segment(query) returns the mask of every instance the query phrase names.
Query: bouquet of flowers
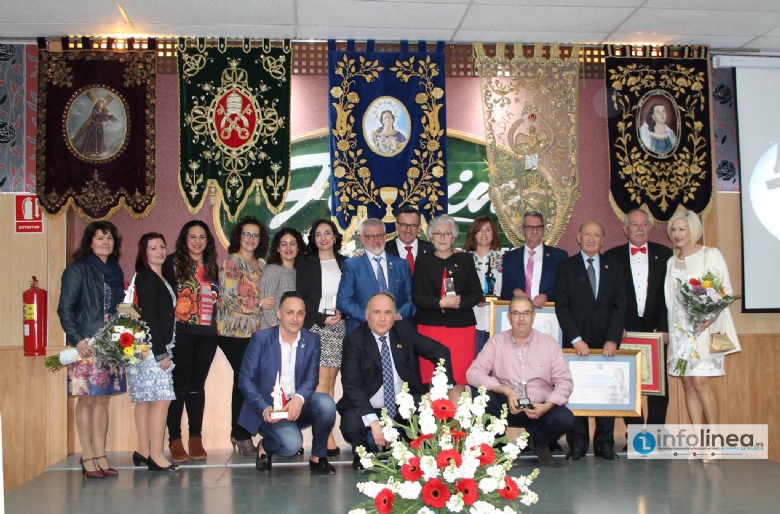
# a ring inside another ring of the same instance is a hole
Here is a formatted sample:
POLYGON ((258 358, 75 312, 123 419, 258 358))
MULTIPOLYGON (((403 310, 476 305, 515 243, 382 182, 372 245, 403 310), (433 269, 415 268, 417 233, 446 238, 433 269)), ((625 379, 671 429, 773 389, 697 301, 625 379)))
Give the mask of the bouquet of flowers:
POLYGON ((688 334, 688 343, 681 345, 677 352, 677 363, 675 369, 681 376, 685 375, 689 361, 700 358, 696 341, 697 336, 704 332, 697 328, 703 323, 717 316, 732 303, 742 296, 727 294, 722 284, 722 279, 709 271, 700 279, 692 278, 687 282, 678 279, 680 300, 686 314, 687 328, 675 323, 675 327, 688 334))
POLYGON ((520 512, 516 500, 528 505, 538 502, 538 496, 530 490, 530 485, 540 472, 537 468, 528 476, 512 477, 507 473, 525 445, 529 434, 525 434, 512 444, 505 436, 507 409, 505 404, 500 419, 486 414, 488 398, 484 388, 480 388, 479 396, 473 399, 465 392, 456 406, 447 399, 447 379, 442 360, 434 373, 430 397, 424 397, 416 414, 414 402, 405 383, 397 399, 399 412, 409 425, 399 424, 382 412, 383 434, 391 449, 379 456, 387 459, 385 463, 361 446, 357 449, 362 464, 371 473, 368 481, 357 484, 358 489, 371 499, 357 506, 349 514, 388 513, 392 512, 429 514, 447 512, 477 514, 506 514, 520 512), (500 452, 495 446, 503 443, 504 447, 500 452), (402 430, 410 442, 401 438, 402 430))
MULTIPOLYGON (((130 315, 120 313, 113 316, 109 321, 89 342, 96 355, 105 360, 127 366, 134 366, 139 364, 149 355, 151 337, 145 322, 130 315)), ((48 357, 44 360, 45 365, 51 372, 55 372, 63 367, 81 360, 77 349, 69 347, 56 355, 48 357)))

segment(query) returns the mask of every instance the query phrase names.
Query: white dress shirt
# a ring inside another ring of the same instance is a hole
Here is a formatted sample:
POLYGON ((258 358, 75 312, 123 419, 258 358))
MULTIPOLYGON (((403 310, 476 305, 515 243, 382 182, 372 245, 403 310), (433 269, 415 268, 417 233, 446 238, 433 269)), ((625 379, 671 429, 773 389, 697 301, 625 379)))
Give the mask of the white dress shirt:
MULTIPOLYGON (((384 405, 384 385, 382 385, 375 394, 371 397, 370 402, 373 408, 380 409, 387 406, 384 405)), ((392 351, 390 351, 390 355, 392 366, 394 382, 394 386, 396 398, 401 391, 402 386, 402 382, 397 372, 394 362, 392 351)), ((365 426, 369 426, 374 421, 378 421, 378 416, 372 413, 362 417, 365 426)), ((379 339, 380 336, 372 331, 376 343, 381 357, 382 344, 379 339)), ((388 333, 384 335, 387 337, 388 350, 390 350, 391 341, 388 333)))
MULTIPOLYGON (((536 253, 533 255, 534 263, 531 291, 525 291, 526 294, 532 299, 539 295, 540 284, 541 280, 544 251, 544 245, 542 243, 532 250, 536 253)), ((527 268, 529 258, 531 257, 529 252, 530 248, 526 246, 523 253, 524 258, 523 265, 523 277, 525 280, 525 271, 527 268)), ((522 283, 526 283, 524 279, 522 283)))
POLYGON ((399 253, 399 257, 406 259, 407 253, 406 246, 412 246, 412 254, 415 260, 417 256, 418 252, 418 241, 416 237, 410 245, 405 244, 401 240, 399 236, 395 240, 399 253))
MULTIPOLYGON (((649 269, 649 259, 647 253, 637 252, 631 256, 631 248, 637 248, 629 243, 629 253, 632 279, 637 303, 637 312, 639 317, 643 316, 646 303, 649 269)), ((646 243, 642 248, 644 248, 649 251, 646 243)))
POLYGON ((281 329, 279 332, 279 341, 281 348, 281 363, 280 384, 287 400, 291 399, 294 394, 303 400, 303 396, 295 394, 295 369, 297 350, 301 337, 300 331, 298 333, 296 339, 292 344, 286 342, 282 340, 281 329))

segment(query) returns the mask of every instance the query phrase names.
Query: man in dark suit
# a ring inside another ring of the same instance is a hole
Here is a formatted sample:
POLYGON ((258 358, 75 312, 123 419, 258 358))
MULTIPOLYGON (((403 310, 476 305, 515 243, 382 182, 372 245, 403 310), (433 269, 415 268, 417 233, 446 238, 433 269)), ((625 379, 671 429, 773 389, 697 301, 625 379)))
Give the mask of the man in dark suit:
POLYGON ((507 300, 519 296, 526 296, 531 298, 535 307, 540 309, 547 302, 555 302, 555 278, 558 264, 568 258, 567 253, 560 249, 542 244, 545 225, 543 215, 535 211, 529 211, 522 216, 522 230, 525 237, 525 245, 506 253, 503 258, 503 273, 501 293, 501 298, 507 300))
MULTIPOLYGON (((605 356, 613 357, 622 339, 626 313, 625 280, 621 264, 599 254, 604 238, 604 227, 596 221, 582 223, 578 231, 577 240, 582 251, 559 264, 556 281, 556 315, 563 333, 563 348, 575 348, 579 356, 588 356, 590 349, 602 349, 605 356)), ((609 460, 620 459, 614 451, 614 417, 596 417, 596 431, 594 435, 594 454, 609 460)), ((566 435, 570 450, 566 459, 577 460, 586 453, 589 445, 588 417, 576 417, 573 431, 566 435)))
POLYGON ((344 263, 336 301, 338 310, 347 315, 346 334, 350 333, 365 321, 365 307, 369 298, 376 292, 389 291, 395 297, 397 304, 397 319, 409 320, 415 315, 416 308, 412 301, 412 279, 407 261, 385 251, 385 224, 379 219, 370 218, 361 223, 359 239, 367 251, 363 255, 349 259, 344 263))
POLYGON ((302 446, 302 429, 312 426, 312 456, 309 463, 312 473, 335 474, 335 469, 326 458, 328 437, 335 423, 336 407, 330 395, 314 392, 319 380, 319 367, 321 351, 320 336, 304 329, 305 307, 302 297, 296 292, 286 292, 281 298, 277 312, 280 325, 254 333, 245 354, 239 377, 239 387, 246 398, 237 422, 252 434, 260 433, 263 437, 262 444, 264 453, 257 458, 256 467, 259 471, 271 472, 273 454, 279 454, 288 457, 295 455, 302 446), (287 411, 287 419, 275 419, 272 415, 274 404, 272 394, 278 377, 287 403, 283 410, 287 411))
MULTIPOLYGON (((622 264, 625 279, 627 312, 625 326, 626 331, 663 333, 664 343, 668 345, 668 329, 667 310, 664 297, 664 284, 667 262, 673 255, 671 249, 666 246, 648 241, 652 226, 647 214, 638 208, 626 214, 623 230, 628 239, 628 243, 614 248, 604 253, 605 257, 622 264)), ((668 386, 664 386, 666 393, 662 396, 647 396, 648 407, 647 424, 664 424, 669 401, 668 394, 668 386)), ((625 424, 643 424, 643 417, 624 417, 625 424)), ((660 359, 663 371, 663 379, 666 383, 667 377, 664 356, 665 349, 660 359)))
POLYGON ((432 253, 436 250, 430 242, 421 240, 417 236, 419 232, 421 223, 421 216, 418 210, 414 207, 408 205, 399 209, 396 215, 396 227, 398 234, 397 238, 386 243, 385 247, 385 251, 390 254, 406 259, 413 275, 415 262, 419 254, 432 253))
POLYGON ((408 383, 409 391, 417 404, 427 389, 422 383, 417 362, 420 356, 436 364, 444 358, 449 383, 454 384, 449 349, 433 339, 420 335, 408 322, 396 322, 396 308, 392 295, 386 292, 378 292, 369 299, 366 309, 366 321, 345 338, 342 362, 342 379, 343 395, 337 406, 341 419, 340 429, 344 439, 352 445, 354 456, 353 466, 356 470, 361 468, 356 449, 359 445, 367 446, 367 437, 370 429, 375 445, 386 446, 379 418, 382 408, 388 408, 388 415, 404 422, 397 410, 395 400, 404 382, 408 383))

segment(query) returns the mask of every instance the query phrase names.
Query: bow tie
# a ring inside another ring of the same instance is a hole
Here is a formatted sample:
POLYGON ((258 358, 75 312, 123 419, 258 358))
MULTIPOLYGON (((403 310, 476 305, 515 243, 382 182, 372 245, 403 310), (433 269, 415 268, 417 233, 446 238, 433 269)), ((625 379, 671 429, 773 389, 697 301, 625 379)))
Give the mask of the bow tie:
POLYGON ((647 251, 646 247, 638 248, 632 247, 630 250, 632 256, 639 252, 646 254, 648 252, 647 251))

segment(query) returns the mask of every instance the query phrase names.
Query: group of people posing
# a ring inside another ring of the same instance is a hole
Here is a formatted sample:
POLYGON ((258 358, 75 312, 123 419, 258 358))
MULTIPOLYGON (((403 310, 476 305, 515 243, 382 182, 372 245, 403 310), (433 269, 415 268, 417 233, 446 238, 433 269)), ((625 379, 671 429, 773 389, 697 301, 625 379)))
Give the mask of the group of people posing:
MULTIPOLYGON (((233 368, 231 443, 242 455, 255 458, 258 471, 270 472, 274 455, 292 456, 303 451, 301 429, 312 427, 311 472, 334 474, 328 458, 341 454, 331 432, 339 412, 341 433, 354 450, 353 468, 361 468, 355 447, 363 445, 374 451, 385 443, 379 421, 382 408, 398 417, 395 400, 405 381, 416 400, 426 393, 436 363, 444 358, 453 402, 470 387, 486 386, 490 399, 488 411, 496 415, 508 404, 510 426, 526 427, 541 464, 550 464, 560 435, 567 434, 569 459, 578 460, 589 447, 587 418, 577 418, 565 407, 574 385, 558 341, 532 328, 536 309, 554 301, 565 347, 586 356, 592 348, 614 356, 625 331, 661 332, 672 347, 690 335, 675 326, 686 316, 677 298, 677 278, 702 276, 705 270, 718 272, 730 294, 729 274, 719 251, 699 245, 702 227, 694 212, 679 213, 670 221, 668 233, 676 252, 648 241, 651 225, 643 210, 630 211, 623 227, 629 242, 601 254, 605 231, 598 222, 585 222, 577 232, 581 251, 572 256, 542 243, 546 224, 540 212, 527 212, 521 220, 526 245, 503 254, 499 249, 499 231, 492 217, 478 217, 467 232, 465 252, 451 248, 458 235, 457 222, 446 214, 432 219, 427 230, 428 243, 418 237, 422 221, 417 209, 405 207, 395 215, 398 237, 388 242, 384 222, 370 218, 361 224, 359 238, 365 250, 350 259, 340 254, 342 236, 332 221, 321 218, 310 227, 307 244, 297 229, 281 228, 271 240, 265 225, 253 217, 241 219, 231 231, 228 257, 219 266, 214 238, 205 222, 191 221, 183 226, 170 255, 163 234, 147 233, 139 240, 133 282, 141 315, 149 327, 153 356, 128 369, 95 357, 88 341, 107 321, 124 297, 124 276, 118 263, 122 239, 110 222, 91 222, 63 275, 58 313, 69 344, 76 347, 82 359, 68 368, 69 394, 78 396, 75 418, 85 476, 95 479, 118 474, 105 458, 109 398, 130 390, 139 442, 133 461, 152 470, 176 471, 178 462, 206 458, 202 434, 206 379, 218 346, 233 368), (489 338, 490 309, 486 295, 512 299, 508 315, 511 329, 489 338), (285 397, 286 419, 274 414, 273 391, 278 380, 285 397), (187 448, 182 439, 182 415, 186 408, 188 420, 187 448), (335 385, 340 370, 343 396, 334 402, 335 385), (533 408, 520 408, 517 391, 528 397, 533 408), (164 453, 164 433, 168 427, 171 464, 164 453), (257 433, 263 437, 258 447, 251 440, 257 433)), ((718 423, 718 405, 707 377, 723 375, 723 354, 709 356, 705 350, 682 378, 692 423, 718 423)), ((597 418, 594 454, 614 461, 614 418, 597 418)), ((726 332, 739 347, 728 309, 702 327, 702 343, 713 332, 726 332)), ((649 397, 648 423, 664 423, 667 397, 649 397)))

